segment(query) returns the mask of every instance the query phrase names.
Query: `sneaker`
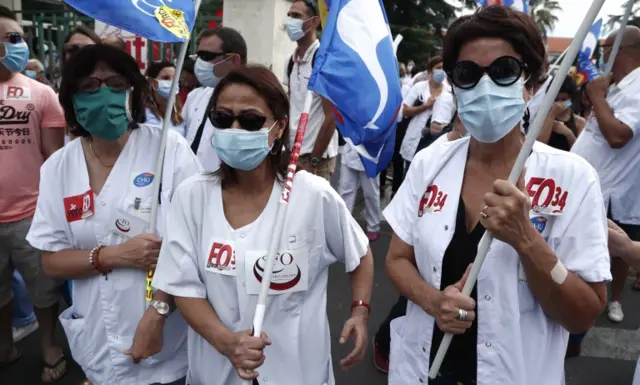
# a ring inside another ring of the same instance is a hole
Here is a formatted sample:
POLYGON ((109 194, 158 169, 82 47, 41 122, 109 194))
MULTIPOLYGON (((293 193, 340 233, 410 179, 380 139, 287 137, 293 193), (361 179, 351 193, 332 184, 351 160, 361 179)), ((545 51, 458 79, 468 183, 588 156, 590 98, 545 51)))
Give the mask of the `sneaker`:
POLYGON ((380 234, 379 232, 367 232, 367 237, 370 242, 376 241, 379 238, 380 234))
POLYGON ((617 323, 622 322, 624 318, 624 314, 620 302, 616 301, 609 303, 608 308, 608 317, 612 322, 616 322, 617 323))
POLYGON ((389 355, 384 353, 379 347, 377 343, 374 342, 373 347, 373 359, 374 367, 378 370, 384 373, 388 373, 389 367, 389 355))
POLYGON ((34 321, 34 322, 19 328, 12 328, 13 336, 13 340, 15 344, 28 336, 37 330, 39 326, 37 321, 34 321))

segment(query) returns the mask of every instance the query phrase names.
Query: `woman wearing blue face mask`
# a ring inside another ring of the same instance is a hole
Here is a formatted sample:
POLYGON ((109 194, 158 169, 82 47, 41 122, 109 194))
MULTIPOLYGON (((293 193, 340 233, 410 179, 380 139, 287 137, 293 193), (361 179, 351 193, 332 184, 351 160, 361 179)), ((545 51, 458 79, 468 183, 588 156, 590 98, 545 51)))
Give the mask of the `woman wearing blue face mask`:
POLYGON ((331 339, 326 314, 328 267, 335 262, 344 263, 352 283, 351 316, 346 322, 340 338, 342 344, 355 335, 355 348, 340 364, 348 369, 362 359, 366 347, 367 319, 373 274, 373 261, 366 236, 350 214, 344 202, 325 179, 304 171, 298 172, 293 181, 286 181, 282 159, 285 142, 288 138, 288 97, 274 74, 261 65, 233 69, 214 90, 209 118, 214 126, 213 142, 223 163, 215 173, 198 176, 184 183, 176 192, 168 220, 173 226, 163 244, 153 286, 176 296, 176 303, 189 324, 189 371, 187 383, 194 385, 212 384, 221 385, 240 385, 246 380, 284 385, 317 384, 335 385, 330 356, 331 339), (265 253, 273 236, 281 237, 263 325, 264 332, 260 339, 251 335, 252 322, 264 269, 265 253), (277 211, 284 184, 293 182, 282 234, 274 234, 277 211))
POLYGON ((394 232, 386 261, 388 273, 401 294, 409 298, 406 315, 391 322, 389 385, 513 384, 531 385, 563 383, 565 353, 570 332, 578 333, 588 330, 606 305, 606 281, 610 280, 606 214, 596 171, 583 159, 537 142, 529 155, 523 174, 516 186, 506 181, 524 142, 520 127, 523 118, 527 126, 526 102, 531 93, 532 84, 543 71, 544 45, 538 29, 529 16, 508 7, 490 6, 457 20, 449 27, 444 42, 444 68, 454 89, 460 119, 471 136, 453 141, 438 141, 416 155, 403 184, 384 214, 394 232), (485 230, 494 236, 476 286, 469 296, 461 294, 485 230), (445 332, 455 334, 435 380, 427 376, 445 332))
POLYGON ((50 157, 41 168, 40 189, 35 216, 27 237, 32 246, 42 251, 43 268, 48 275, 62 279, 72 279, 72 306, 59 315, 73 356, 93 385, 138 385, 183 383, 187 368, 186 347, 186 324, 167 293, 153 293, 153 300, 145 303, 147 272, 155 267, 160 247, 165 226, 164 214, 178 184, 200 171, 200 166, 184 138, 170 129, 168 133, 159 197, 153 195, 154 172, 163 132, 156 127, 141 124, 145 118, 145 100, 149 86, 133 58, 118 48, 99 44, 81 48, 65 65, 59 96, 67 121, 78 138, 50 157), (151 206, 156 199, 160 202, 157 229, 149 229, 151 206))
MULTIPOLYGON (((170 91, 173 79, 175 75, 175 65, 168 61, 152 62, 148 67, 145 73, 152 91, 150 94, 146 104, 146 124, 153 125, 162 126, 166 110, 167 102, 170 96, 170 91)), ((182 109, 182 104, 178 97, 176 100, 169 127, 183 136, 185 135, 185 128, 183 119, 181 115, 182 109)))

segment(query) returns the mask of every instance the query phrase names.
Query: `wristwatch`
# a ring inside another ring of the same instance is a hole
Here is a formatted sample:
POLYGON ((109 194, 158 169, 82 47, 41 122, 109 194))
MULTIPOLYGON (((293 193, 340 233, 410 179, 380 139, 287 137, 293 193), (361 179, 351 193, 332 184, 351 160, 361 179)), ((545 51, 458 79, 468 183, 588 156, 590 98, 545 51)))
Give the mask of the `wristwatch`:
POLYGON ((312 157, 311 160, 311 164, 314 168, 315 167, 319 166, 321 159, 316 157, 312 157))
POLYGON ((150 303, 150 306, 156 309, 157 312, 161 315, 165 316, 165 317, 169 315, 170 311, 171 310, 169 305, 165 302, 160 301, 156 300, 152 300, 150 303))

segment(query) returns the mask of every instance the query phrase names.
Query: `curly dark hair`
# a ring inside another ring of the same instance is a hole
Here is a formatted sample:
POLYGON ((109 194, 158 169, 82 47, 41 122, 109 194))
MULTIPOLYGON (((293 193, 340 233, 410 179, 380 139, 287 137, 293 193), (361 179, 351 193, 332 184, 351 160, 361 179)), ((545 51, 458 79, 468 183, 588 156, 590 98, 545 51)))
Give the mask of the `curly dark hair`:
POLYGON ((443 43, 443 56, 444 68, 447 73, 451 72, 456 64, 462 47, 471 41, 481 38, 499 38, 508 42, 521 57, 526 66, 525 73, 528 78, 527 86, 531 87, 537 82, 544 70, 544 60, 546 51, 543 40, 538 28, 530 16, 508 7, 498 5, 481 8, 473 14, 461 17, 452 23, 448 30, 443 43))

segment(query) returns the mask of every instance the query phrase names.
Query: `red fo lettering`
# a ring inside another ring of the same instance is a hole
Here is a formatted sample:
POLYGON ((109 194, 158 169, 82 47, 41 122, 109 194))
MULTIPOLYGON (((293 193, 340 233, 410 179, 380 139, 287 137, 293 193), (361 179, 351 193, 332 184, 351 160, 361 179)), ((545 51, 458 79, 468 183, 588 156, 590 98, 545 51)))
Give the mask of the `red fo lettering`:
POLYGON ((561 213, 565 208, 568 192, 563 190, 560 186, 556 186, 555 180, 550 178, 531 177, 526 188, 528 194, 532 199, 532 208, 534 211, 538 208, 546 208, 550 206, 553 208, 552 213, 561 213))

